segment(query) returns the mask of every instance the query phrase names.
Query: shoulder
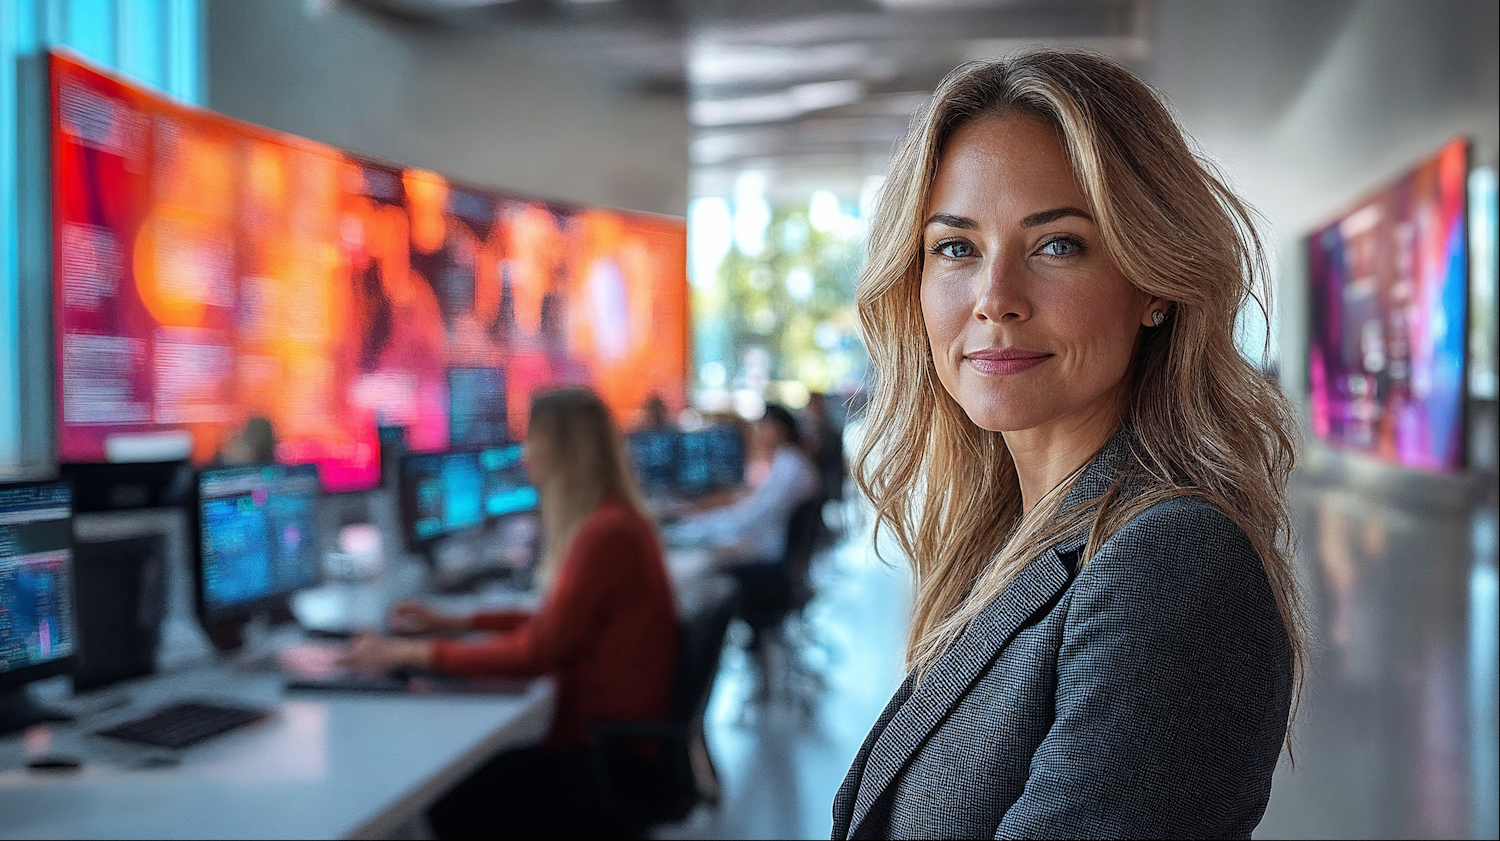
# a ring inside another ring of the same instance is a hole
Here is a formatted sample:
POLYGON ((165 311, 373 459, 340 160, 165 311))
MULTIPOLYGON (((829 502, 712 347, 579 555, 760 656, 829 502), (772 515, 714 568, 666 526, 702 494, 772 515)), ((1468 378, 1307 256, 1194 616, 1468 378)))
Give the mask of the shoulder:
POLYGON ((1280 615, 1261 559, 1248 535, 1225 511, 1207 501, 1187 496, 1160 501, 1138 514, 1104 542, 1078 576, 1077 584, 1086 601, 1089 593, 1102 594, 1111 602, 1132 601, 1151 606, 1156 611, 1230 615, 1247 612, 1260 615, 1280 615))
POLYGON ((772 457, 773 470, 778 464, 785 469, 799 468, 803 466, 810 466, 810 460, 804 451, 795 445, 786 444, 777 448, 772 457))
POLYGON ((816 470, 812 461, 802 449, 793 445, 784 445, 777 450, 773 456, 771 464, 772 473, 788 481, 798 481, 809 478, 816 480, 816 470))
POLYGON ((592 552, 603 549, 618 551, 627 546, 643 546, 648 543, 654 547, 655 543, 652 527, 642 514, 626 504, 615 501, 606 501, 593 511, 582 523, 574 539, 574 550, 592 552))
POLYGON ((1159 502, 1139 513, 1105 541, 1086 570, 1093 569, 1096 574, 1106 574, 1122 567, 1188 575, 1201 571, 1237 572, 1246 568, 1261 569, 1260 558, 1247 534, 1227 513, 1212 503, 1193 497, 1176 497, 1159 502))
POLYGON ((1071 590, 1064 627, 1064 651, 1094 663, 1101 649, 1119 655, 1119 662, 1150 658, 1159 672, 1171 663, 1191 665, 1190 671, 1228 669, 1244 676, 1274 670, 1278 682, 1289 673, 1290 643, 1271 581, 1250 539, 1225 511, 1201 499, 1181 498, 1160 502, 1143 511, 1107 540, 1079 573, 1071 590))

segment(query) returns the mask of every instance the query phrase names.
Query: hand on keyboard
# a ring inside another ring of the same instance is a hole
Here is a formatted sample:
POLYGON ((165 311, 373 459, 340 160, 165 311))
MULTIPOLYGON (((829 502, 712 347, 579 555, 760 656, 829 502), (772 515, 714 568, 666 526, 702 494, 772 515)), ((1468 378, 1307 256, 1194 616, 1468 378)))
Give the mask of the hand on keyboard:
POLYGON ((328 643, 307 643, 288 648, 278 653, 277 657, 278 665, 282 671, 297 678, 311 680, 325 679, 346 673, 348 669, 340 660, 346 649, 345 645, 328 643))
POLYGON ((343 665, 362 670, 384 672, 399 668, 424 669, 430 665, 432 654, 432 643, 425 640, 380 637, 372 634, 360 634, 345 650, 338 662, 343 665))

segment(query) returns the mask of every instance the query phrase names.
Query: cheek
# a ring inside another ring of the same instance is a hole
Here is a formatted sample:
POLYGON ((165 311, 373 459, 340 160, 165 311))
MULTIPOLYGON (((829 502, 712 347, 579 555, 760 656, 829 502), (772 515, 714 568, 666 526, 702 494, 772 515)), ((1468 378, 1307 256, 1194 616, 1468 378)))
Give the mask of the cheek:
POLYGON ((923 274, 920 290, 920 305, 927 336, 934 359, 940 373, 953 366, 957 362, 951 356, 968 315, 972 310, 972 303, 965 299, 966 284, 956 283, 940 274, 923 274))
POLYGON ((1141 295, 1122 278, 1100 279, 1065 290, 1061 290, 1048 309, 1052 315, 1053 333, 1061 338, 1073 351, 1075 362, 1085 368, 1083 375, 1089 378, 1118 378, 1128 365, 1139 330, 1138 313, 1141 295))

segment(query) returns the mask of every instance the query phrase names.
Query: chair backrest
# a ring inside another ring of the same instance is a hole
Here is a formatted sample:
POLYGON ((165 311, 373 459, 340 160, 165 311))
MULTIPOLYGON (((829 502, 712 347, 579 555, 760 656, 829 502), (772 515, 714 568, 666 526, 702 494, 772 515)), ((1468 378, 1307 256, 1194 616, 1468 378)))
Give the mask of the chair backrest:
POLYGON ((811 563, 816 547, 821 520, 823 499, 816 497, 797 504, 789 519, 784 561, 790 583, 793 591, 805 586, 811 563))
POLYGON ((716 576, 704 584, 718 589, 698 601, 692 614, 683 617, 679 626, 678 653, 673 685, 672 720, 681 723, 697 722, 703 716, 718 672, 721 654, 728 626, 735 613, 738 589, 732 580, 724 576, 716 576))

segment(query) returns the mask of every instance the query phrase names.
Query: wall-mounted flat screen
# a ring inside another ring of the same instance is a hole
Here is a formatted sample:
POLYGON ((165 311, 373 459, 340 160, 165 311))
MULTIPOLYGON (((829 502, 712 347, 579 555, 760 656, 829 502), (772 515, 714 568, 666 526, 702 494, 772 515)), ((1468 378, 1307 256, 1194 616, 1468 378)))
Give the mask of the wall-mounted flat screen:
POLYGON ((1465 459, 1464 415, 1468 269, 1465 193, 1468 174, 1468 144, 1460 138, 1307 239, 1309 278, 1309 375, 1311 424, 1314 436, 1340 448, 1366 453, 1402 466, 1432 472, 1462 471, 1465 459))
POLYGON ((464 411, 462 437, 494 438, 495 411, 486 382, 451 401, 449 371, 501 370, 508 440, 522 439, 532 393, 557 385, 586 384, 596 389, 620 418, 633 417, 653 393, 680 409, 685 398, 688 343, 685 223, 675 219, 543 201, 464 185, 427 171, 381 162, 181 104, 64 55, 51 56, 57 427, 62 462, 214 460, 258 417, 271 422, 278 462, 316 464, 327 490, 360 490, 379 484, 378 426, 403 426, 413 452, 435 452, 478 441, 453 441, 453 406, 464 411))

